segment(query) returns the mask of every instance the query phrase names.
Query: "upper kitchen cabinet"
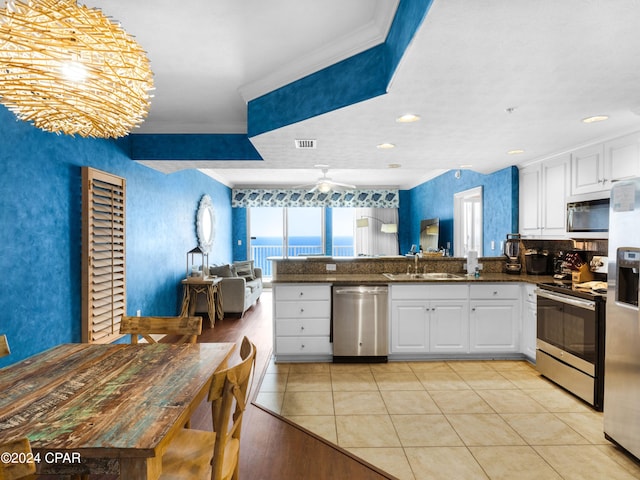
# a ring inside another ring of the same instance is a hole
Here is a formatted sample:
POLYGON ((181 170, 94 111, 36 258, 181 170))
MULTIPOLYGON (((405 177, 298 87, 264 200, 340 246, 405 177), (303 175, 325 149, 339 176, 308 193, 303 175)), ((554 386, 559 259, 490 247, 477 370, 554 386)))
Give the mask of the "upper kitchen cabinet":
POLYGON ((570 186, 571 156, 566 153, 549 159, 537 164, 520 169, 520 176, 519 180, 520 188, 519 210, 520 214, 519 221, 521 235, 531 237, 563 237, 566 233, 566 223, 564 207, 570 186))
POLYGON ((640 132, 638 132, 600 144, 583 148, 573 152, 572 157, 571 195, 577 195, 610 190, 613 182, 640 175, 640 132))

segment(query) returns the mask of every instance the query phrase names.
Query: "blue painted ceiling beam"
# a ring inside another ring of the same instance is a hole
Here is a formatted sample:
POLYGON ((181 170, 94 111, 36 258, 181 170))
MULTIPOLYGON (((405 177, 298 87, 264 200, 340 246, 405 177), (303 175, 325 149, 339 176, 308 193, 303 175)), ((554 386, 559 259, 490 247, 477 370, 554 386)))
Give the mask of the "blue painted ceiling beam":
POLYGON ((259 153, 250 142, 251 137, 384 94, 402 57, 410 42, 425 18, 433 0, 400 0, 393 22, 384 43, 360 53, 250 101, 248 105, 248 134, 135 134, 128 136, 128 149, 133 160, 263 160, 259 153))

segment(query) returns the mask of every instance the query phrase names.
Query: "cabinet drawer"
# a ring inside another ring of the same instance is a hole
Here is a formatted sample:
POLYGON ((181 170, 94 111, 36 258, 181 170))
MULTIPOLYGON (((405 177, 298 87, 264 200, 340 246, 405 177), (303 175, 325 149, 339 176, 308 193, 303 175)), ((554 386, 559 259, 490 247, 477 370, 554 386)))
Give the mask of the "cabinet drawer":
POLYGON ((279 301, 275 303, 275 312, 276 320, 283 318, 330 318, 331 304, 329 300, 321 301, 306 301, 287 302, 279 301))
POLYGON ((468 284, 459 285, 452 282, 440 284, 427 283, 418 285, 391 285, 391 300, 403 300, 408 299, 413 300, 436 299, 468 299, 468 284))
POLYGON ((330 332, 330 318, 323 318, 321 319, 278 319, 276 322, 276 336, 298 336, 302 335, 309 336, 313 336, 317 335, 322 336, 327 336, 330 332))
POLYGON ((520 298, 520 286, 517 284, 510 284, 474 284, 470 285, 470 298, 475 299, 491 300, 494 299, 516 299, 520 298))
POLYGON ((298 355, 302 354, 317 355, 332 355, 332 345, 329 341, 329 336, 313 337, 300 336, 298 337, 276 337, 276 351, 277 355, 289 355, 294 354, 298 355))
POLYGON ((330 285, 316 285, 294 284, 296 285, 278 285, 274 287, 275 301, 286 300, 329 300, 331 296, 330 293, 330 285))

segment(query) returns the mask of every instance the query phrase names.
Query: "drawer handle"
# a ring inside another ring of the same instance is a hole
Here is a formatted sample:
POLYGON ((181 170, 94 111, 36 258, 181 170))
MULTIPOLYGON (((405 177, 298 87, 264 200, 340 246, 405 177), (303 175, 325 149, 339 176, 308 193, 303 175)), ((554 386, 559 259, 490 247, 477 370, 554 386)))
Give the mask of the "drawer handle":
POLYGON ((494 290, 493 295, 497 295, 498 293, 499 292, 495 291, 494 290))
POLYGON ((303 313, 304 312, 304 308, 301 308, 300 311, 300 313, 303 313))
POLYGON ((300 330, 303 331, 305 330, 305 327, 303 326, 301 326, 300 330))
POLYGON ((305 347, 304 343, 303 345, 302 343, 301 348, 304 349, 305 347))
POLYGON ((304 292, 299 292, 299 296, 303 296, 304 294, 304 292))

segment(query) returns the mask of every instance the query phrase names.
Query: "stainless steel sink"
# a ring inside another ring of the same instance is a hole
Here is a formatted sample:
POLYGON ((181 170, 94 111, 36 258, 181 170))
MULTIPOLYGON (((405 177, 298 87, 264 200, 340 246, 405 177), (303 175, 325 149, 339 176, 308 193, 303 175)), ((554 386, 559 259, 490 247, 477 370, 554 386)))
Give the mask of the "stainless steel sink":
POLYGON ((431 272, 429 273, 400 273, 396 274, 392 273, 383 273, 384 276, 391 280, 436 280, 459 280, 464 278, 463 276, 449 273, 441 272, 431 272))
POLYGON ((441 272, 432 272, 430 273, 426 273, 422 274, 424 278, 431 279, 450 279, 454 280, 458 279, 462 279, 465 277, 458 275, 449 273, 441 272))

